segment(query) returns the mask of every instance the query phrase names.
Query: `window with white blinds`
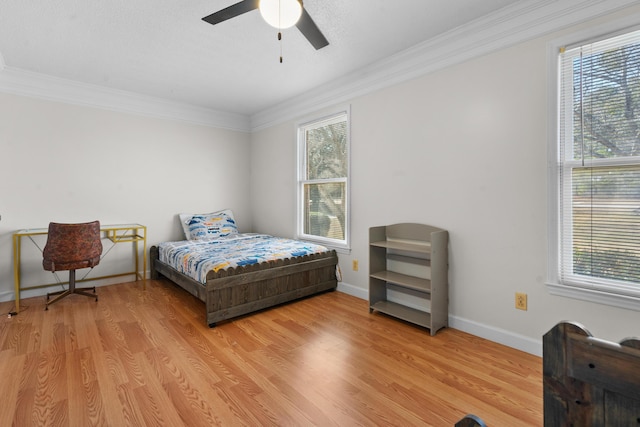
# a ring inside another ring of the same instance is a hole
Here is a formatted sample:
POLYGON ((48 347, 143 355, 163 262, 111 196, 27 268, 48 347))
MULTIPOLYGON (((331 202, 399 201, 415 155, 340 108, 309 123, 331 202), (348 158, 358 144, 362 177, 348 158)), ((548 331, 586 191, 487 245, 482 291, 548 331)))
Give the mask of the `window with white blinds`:
POLYGON ((559 86, 558 160, 556 177, 558 186, 558 282, 562 285, 588 289, 594 292, 617 294, 625 298, 640 299, 640 30, 626 33, 587 43, 559 49, 559 86))
POLYGON ((349 109, 298 126, 298 227, 297 234, 300 238, 317 241, 332 247, 348 249, 349 240, 349 150, 349 109))

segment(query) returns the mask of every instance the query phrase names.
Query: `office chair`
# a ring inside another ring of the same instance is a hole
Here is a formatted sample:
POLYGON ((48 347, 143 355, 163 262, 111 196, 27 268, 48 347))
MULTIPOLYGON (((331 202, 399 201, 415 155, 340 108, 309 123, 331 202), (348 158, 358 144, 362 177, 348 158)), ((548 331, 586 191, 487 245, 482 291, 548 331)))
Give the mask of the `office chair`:
POLYGON ((69 286, 67 290, 47 293, 47 300, 45 310, 48 310, 48 306, 73 293, 94 297, 96 302, 99 298, 95 292, 95 286, 91 288, 75 288, 75 269, 92 268, 99 264, 103 248, 100 233, 100 225, 99 220, 87 223, 71 224, 53 223, 49 224, 47 241, 43 253, 43 266, 45 270, 53 272, 69 270, 69 286), (53 295, 57 295, 53 300, 48 299, 53 295), (93 293, 86 292, 93 289, 93 293))

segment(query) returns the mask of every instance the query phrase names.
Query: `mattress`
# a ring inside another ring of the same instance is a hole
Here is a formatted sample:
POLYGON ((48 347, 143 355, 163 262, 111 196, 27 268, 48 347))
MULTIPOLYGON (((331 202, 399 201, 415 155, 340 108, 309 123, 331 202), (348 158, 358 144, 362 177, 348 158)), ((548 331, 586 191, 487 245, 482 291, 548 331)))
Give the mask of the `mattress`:
POLYGON ((220 270, 314 254, 329 252, 325 246, 302 241, 271 236, 263 234, 244 233, 208 240, 190 240, 170 242, 163 242, 158 245, 160 261, 199 282, 205 284, 207 273, 212 270, 216 272, 220 270))

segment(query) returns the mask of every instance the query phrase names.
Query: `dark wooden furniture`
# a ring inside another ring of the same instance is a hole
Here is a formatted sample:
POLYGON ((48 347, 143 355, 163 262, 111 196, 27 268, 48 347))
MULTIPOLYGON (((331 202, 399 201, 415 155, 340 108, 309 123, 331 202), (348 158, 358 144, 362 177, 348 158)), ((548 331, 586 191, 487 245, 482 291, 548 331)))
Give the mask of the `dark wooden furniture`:
POLYGON ((172 281, 205 303, 206 307, 206 319, 209 326, 213 327, 218 322, 325 291, 333 290, 337 287, 336 268, 338 259, 335 251, 240 267, 208 272, 205 285, 181 273, 159 260, 159 251, 157 246, 152 246, 150 250, 151 279, 157 279, 159 274, 172 281))
POLYGON ((594 338, 583 326, 576 323, 562 322, 545 334, 543 340, 544 410, 544 425, 549 427, 562 426, 625 426, 640 425, 640 339, 625 339, 620 344, 594 338))

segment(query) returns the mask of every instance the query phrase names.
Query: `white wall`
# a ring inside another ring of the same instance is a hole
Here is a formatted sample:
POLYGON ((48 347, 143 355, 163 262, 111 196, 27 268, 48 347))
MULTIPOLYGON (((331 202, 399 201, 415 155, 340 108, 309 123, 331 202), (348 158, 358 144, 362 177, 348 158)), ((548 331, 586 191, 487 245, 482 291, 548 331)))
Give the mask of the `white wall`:
MULTIPOLYGON (((547 44, 556 34, 447 68, 418 79, 351 100, 352 122, 352 251, 350 255, 339 254, 344 280, 342 288, 353 294, 366 297, 368 284, 368 227, 399 222, 421 222, 448 229, 450 233, 450 317, 452 326, 541 355, 541 336, 560 320, 572 320, 582 323, 597 337, 618 341, 627 336, 640 336, 640 313, 551 295, 546 291, 547 229, 547 133, 548 107, 547 44), (528 312, 514 309, 514 292, 528 293, 528 312), (351 271, 351 259, 360 260, 359 272, 351 271)), ((295 189, 290 181, 295 177, 295 120, 253 134, 252 142, 252 205, 255 231, 294 234, 291 227, 295 203, 295 189), (277 221, 281 213, 287 221, 277 221)))
MULTIPOLYGON (((50 221, 69 222, 99 219, 104 224, 139 223, 148 226, 148 244, 182 238, 180 226, 176 214, 183 212, 207 212, 224 208, 233 208, 242 231, 251 231, 251 219, 249 205, 249 166, 250 134, 108 111, 5 94, 0 94, 0 301, 13 300, 12 233, 17 229, 47 226, 50 221)), ((24 265, 24 275, 41 270, 41 259, 24 265)), ((131 249, 120 244, 120 251, 131 249)), ((31 250, 25 242, 25 251, 31 250)))
POLYGON ((251 155, 251 194, 252 216, 255 231, 291 238, 295 236, 296 219, 295 215, 296 163, 296 130, 294 124, 288 124, 269 128, 252 136, 251 155))

